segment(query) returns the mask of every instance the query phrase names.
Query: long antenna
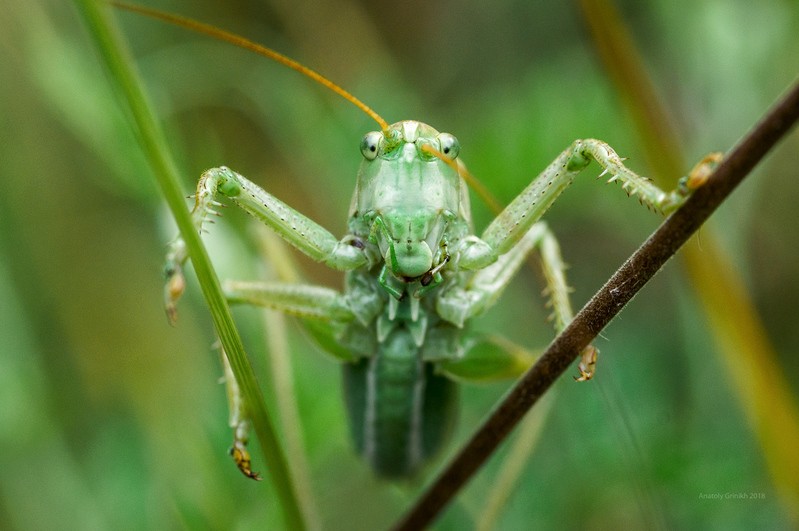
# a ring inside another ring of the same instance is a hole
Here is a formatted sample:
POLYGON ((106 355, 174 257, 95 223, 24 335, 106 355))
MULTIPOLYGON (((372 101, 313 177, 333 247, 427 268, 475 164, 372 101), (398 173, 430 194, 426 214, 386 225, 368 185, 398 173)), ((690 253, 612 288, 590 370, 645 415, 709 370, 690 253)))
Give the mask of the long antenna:
POLYGON ((272 49, 254 42, 241 36, 189 18, 147 7, 112 1, 111 4, 118 8, 143 15, 179 26, 217 39, 259 54, 275 61, 306 76, 334 92, 357 107, 378 123, 384 132, 388 131, 390 125, 372 109, 350 93, 317 72, 286 56, 272 49))

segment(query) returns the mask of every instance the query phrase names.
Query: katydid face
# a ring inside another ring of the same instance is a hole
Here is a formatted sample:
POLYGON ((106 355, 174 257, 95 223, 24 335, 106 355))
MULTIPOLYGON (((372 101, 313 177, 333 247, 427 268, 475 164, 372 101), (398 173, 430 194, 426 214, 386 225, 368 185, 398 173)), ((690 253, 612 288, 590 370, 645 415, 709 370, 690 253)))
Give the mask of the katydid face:
POLYGON ((370 225, 370 233, 380 249, 388 271, 395 277, 407 281, 412 281, 431 271, 441 259, 442 240, 447 223, 461 213, 462 189, 463 183, 455 170, 434 154, 430 148, 452 161, 458 156, 458 143, 452 135, 440 133, 428 125, 415 121, 403 121, 392 125, 388 131, 367 133, 362 142, 361 150, 364 157, 352 204, 351 217, 361 217, 370 225))

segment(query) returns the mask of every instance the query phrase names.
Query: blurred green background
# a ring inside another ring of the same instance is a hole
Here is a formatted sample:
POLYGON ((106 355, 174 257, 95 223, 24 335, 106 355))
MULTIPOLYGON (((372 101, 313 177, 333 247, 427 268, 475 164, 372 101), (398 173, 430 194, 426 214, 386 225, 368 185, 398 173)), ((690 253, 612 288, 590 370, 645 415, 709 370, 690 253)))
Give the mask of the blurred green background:
MULTIPOLYGON (((224 392, 211 322, 192 276, 177 328, 168 327, 161 305, 163 252, 174 231, 119 96, 114 93, 73 4, 62 0, 10 1, 0 19, 0 170, 4 187, 0 202, 0 529, 222 529, 279 528, 283 523, 271 485, 244 480, 224 453, 230 441, 224 392)), ((506 203, 576 137, 598 137, 610 143, 639 173, 651 174, 640 137, 602 66, 577 2, 477 1, 336 2, 151 0, 145 3, 236 31, 298 59, 356 94, 390 122, 416 118, 459 137, 464 161, 506 203)), ((788 528, 798 524, 787 495, 775 488, 764 451, 744 412, 751 405, 730 376, 735 357, 724 360, 679 260, 674 260, 615 320, 596 343, 602 352, 596 381, 579 385, 566 378, 556 384, 539 442, 494 524, 496 529, 670 527, 685 529, 788 528)), ((204 168, 229 165, 341 236, 359 159, 358 141, 376 125, 343 101, 269 61, 183 30, 130 14, 115 13, 182 169, 187 196, 204 168)), ((799 69, 799 7, 794 0, 637 2, 626 0, 618 7, 689 161, 730 147, 794 79, 799 69)), ((772 343, 780 373, 799 396, 799 329, 796 325, 799 257, 797 135, 794 131, 713 218, 711 230, 745 285, 772 343)), ((320 353, 291 319, 286 328, 317 521, 326 529, 384 529, 411 503, 423 482, 400 486, 374 480, 349 447, 337 364, 320 353)), ((596 165, 556 203, 546 218, 561 241, 578 309, 657 225, 660 219, 599 180, 596 165)), ((476 324, 535 348, 552 338, 540 295, 541 279, 526 269, 498 305, 476 324)), ((230 208, 207 240, 221 277, 263 278, 271 269, 257 254, 251 220, 230 208)), ((479 518, 507 450, 504 446, 437 523, 439 529, 470 529, 479 518)), ((461 418, 450 452, 465 439, 509 384, 463 385, 461 418)), ((261 382, 271 381, 260 311, 235 310, 261 382)), ((300 274, 310 281, 339 288, 342 277, 293 253, 300 274)), ((473 200, 478 231, 491 219, 487 207, 473 200)), ((267 476, 270 467, 254 451, 254 468, 267 476)), ((759 388, 756 400, 770 405, 769 388, 759 388)), ((702 247, 702 233, 688 245, 702 247)))

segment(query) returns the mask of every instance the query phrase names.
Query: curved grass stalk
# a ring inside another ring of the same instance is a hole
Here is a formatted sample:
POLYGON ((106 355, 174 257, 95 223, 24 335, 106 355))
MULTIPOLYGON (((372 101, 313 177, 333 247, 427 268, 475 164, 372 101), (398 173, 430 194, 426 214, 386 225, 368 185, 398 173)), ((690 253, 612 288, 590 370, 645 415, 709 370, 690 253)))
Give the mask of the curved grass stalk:
POLYGON ((136 73, 131 65, 113 21, 107 12, 107 6, 93 0, 76 0, 76 4, 118 89, 124 96, 137 129, 142 147, 151 164, 158 184, 184 238, 202 291, 210 310, 217 332, 237 381, 246 400, 249 414, 268 466, 268 474, 280 499, 286 526, 292 529, 305 529, 305 522, 284 455, 265 407, 263 396, 254 375, 218 280, 204 247, 189 215, 174 163, 167 144, 136 73))

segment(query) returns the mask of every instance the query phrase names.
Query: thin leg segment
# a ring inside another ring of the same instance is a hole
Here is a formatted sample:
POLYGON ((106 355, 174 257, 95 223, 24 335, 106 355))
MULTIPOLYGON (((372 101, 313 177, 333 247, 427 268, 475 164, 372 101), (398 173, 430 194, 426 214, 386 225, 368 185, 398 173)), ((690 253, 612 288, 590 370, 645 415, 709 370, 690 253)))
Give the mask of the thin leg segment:
POLYGON ((355 320, 355 315, 350 309, 345 297, 337 291, 326 287, 301 284, 272 282, 226 281, 224 285, 224 292, 229 302, 247 304, 279 310, 284 313, 302 318, 345 323, 355 320))
POLYGON ((217 214, 214 208, 220 205, 215 198, 219 194, 230 198, 244 210, 269 226, 289 243, 311 258, 339 270, 352 270, 364 265, 368 262, 358 242, 347 239, 340 241, 324 228, 287 205, 241 175, 225 167, 209 169, 202 176, 198 184, 195 207, 192 214, 196 227, 199 231, 209 214, 217 214))
MULTIPOLYGON (((353 270, 369 263, 362 243, 352 238, 336 239, 329 231, 287 205, 241 175, 225 167, 209 169, 202 175, 198 184, 192 216, 195 228, 200 232, 209 215, 220 215, 215 209, 222 205, 216 200, 219 195, 232 199, 238 206, 270 227, 285 240, 311 258, 339 270, 353 270)), ((167 282, 165 293, 167 313, 174 321, 176 303, 185 286, 181 268, 188 257, 184 241, 179 236, 170 246, 167 256, 166 270, 167 282)))
POLYGON ((226 281, 223 286, 226 297, 230 303, 248 304, 276 310, 305 319, 305 329, 321 349, 339 361, 354 362, 365 352, 372 353, 371 342, 359 342, 357 335, 353 337, 352 330, 362 330, 360 326, 347 326, 363 317, 356 312, 368 311, 369 303, 354 305, 349 298, 334 290, 325 287, 292 283, 268 282, 226 281), (345 337, 349 342, 347 346, 341 345, 345 337))
POLYGON ((679 207, 693 190, 701 185, 703 181, 683 178, 675 191, 664 192, 649 180, 636 174, 624 166, 623 161, 610 146, 600 140, 587 139, 576 141, 520 193, 486 229, 480 239, 469 240, 461 251, 460 266, 465 269, 480 269, 507 252, 518 243, 534 223, 539 220, 560 194, 591 161, 595 160, 603 169, 602 175, 611 174, 609 182, 620 181, 624 190, 630 195, 637 195, 643 203, 654 210, 667 214, 679 207))

